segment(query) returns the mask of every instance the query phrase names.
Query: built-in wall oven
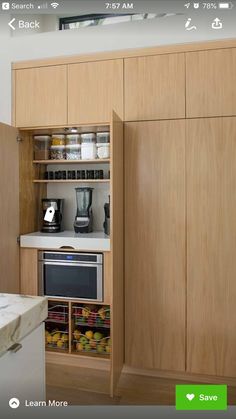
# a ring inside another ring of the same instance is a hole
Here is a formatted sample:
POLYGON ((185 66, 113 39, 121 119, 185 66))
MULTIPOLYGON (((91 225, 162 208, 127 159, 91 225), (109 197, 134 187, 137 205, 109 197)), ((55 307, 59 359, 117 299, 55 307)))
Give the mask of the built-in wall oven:
POLYGON ((39 290, 39 294, 50 297, 97 301, 103 301, 103 254, 95 253, 58 252, 45 251, 41 251, 39 254, 39 280, 38 284, 39 290))

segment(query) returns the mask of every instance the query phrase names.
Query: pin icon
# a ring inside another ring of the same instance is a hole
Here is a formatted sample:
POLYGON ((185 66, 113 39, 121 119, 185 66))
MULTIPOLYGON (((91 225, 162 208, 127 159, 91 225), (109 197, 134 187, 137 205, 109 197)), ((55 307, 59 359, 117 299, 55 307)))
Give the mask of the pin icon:
POLYGON ((20 404, 20 403, 19 399, 15 398, 11 398, 9 401, 9 406, 14 409, 18 408, 20 404))

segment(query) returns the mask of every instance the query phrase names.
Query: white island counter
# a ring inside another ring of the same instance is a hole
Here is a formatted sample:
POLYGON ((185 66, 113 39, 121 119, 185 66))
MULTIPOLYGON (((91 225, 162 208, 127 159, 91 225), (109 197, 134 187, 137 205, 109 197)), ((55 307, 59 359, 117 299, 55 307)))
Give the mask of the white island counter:
POLYGON ((10 294, 0 294, 0 367, 1 371, 0 378, 0 402, 2 407, 7 406, 10 399, 15 397, 24 405, 26 399, 45 400, 45 366, 44 321, 47 316, 47 299, 43 297, 38 297, 10 294))

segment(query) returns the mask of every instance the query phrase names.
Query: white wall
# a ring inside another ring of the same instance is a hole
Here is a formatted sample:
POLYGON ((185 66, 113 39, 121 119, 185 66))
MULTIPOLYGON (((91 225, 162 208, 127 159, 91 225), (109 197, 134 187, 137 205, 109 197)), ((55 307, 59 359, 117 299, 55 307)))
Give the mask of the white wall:
POLYGON ((166 18, 124 23, 97 27, 82 28, 77 30, 52 32, 35 34, 31 36, 12 37, 10 30, 7 24, 10 19, 9 15, 0 16, 0 92, 1 96, 0 107, 0 122, 11 123, 11 62, 29 59, 33 59, 105 51, 169 44, 184 43, 217 38, 231 38, 235 37, 235 26, 233 22, 221 31, 214 31, 204 29, 209 25, 211 17, 202 18, 193 22, 200 26, 198 31, 185 32, 184 25, 187 16, 174 16, 166 18))

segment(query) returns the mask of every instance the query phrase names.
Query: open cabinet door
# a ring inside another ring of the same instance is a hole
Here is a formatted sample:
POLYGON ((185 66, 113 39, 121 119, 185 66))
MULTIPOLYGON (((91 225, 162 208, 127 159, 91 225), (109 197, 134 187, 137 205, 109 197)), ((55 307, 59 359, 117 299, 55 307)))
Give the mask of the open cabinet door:
POLYGON ((17 137, 18 133, 17 129, 4 124, 0 124, 0 292, 7 293, 19 293, 19 246, 17 242, 17 237, 19 234, 19 162, 17 137))
POLYGON ((124 216, 123 191, 123 175, 124 171, 123 162, 123 123, 117 115, 113 111, 111 129, 111 192, 111 241, 112 263, 112 288, 111 333, 112 343, 111 366, 111 396, 114 395, 121 373, 124 361, 124 297, 123 293, 124 287, 124 255, 123 220, 124 216))

